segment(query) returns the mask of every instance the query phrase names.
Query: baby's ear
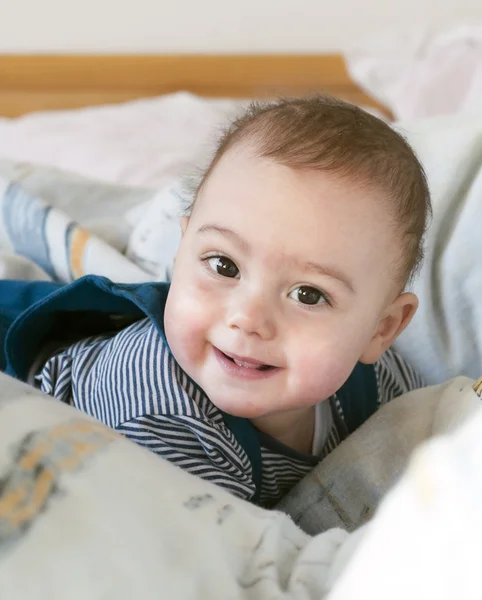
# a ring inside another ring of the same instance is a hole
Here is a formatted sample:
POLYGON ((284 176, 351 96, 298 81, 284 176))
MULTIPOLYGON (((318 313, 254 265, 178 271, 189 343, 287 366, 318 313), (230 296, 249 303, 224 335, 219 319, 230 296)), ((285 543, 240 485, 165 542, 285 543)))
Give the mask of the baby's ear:
POLYGON ((189 216, 185 216, 187 215, 183 216, 182 216, 180 220, 180 224, 182 232, 182 235, 184 235, 186 231, 189 221, 189 216))
POLYGON ((418 307, 418 299, 414 294, 406 292, 399 295, 386 309, 378 324, 373 337, 365 350, 359 360, 363 363, 370 364, 375 362, 380 359, 381 355, 389 348, 401 333, 408 325, 412 319, 418 307))

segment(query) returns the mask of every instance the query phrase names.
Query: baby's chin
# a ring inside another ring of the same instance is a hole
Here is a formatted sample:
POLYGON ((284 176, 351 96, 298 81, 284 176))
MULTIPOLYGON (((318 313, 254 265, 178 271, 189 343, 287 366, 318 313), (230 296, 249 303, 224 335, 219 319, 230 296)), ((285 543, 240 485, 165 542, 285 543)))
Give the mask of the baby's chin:
POLYGON ((270 411, 267 411, 265 407, 258 406, 249 401, 238 400, 236 401, 226 401, 226 398, 216 398, 216 394, 212 395, 207 394, 213 405, 221 411, 229 415, 240 418, 249 419, 254 419, 266 416, 270 414, 270 411))

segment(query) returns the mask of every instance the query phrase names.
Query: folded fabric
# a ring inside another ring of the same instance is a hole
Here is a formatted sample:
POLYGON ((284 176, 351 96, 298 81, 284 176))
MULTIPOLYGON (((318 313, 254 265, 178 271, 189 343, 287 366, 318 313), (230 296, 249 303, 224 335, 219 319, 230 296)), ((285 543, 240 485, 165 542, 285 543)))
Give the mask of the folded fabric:
POLYGON ((50 281, 51 277, 42 269, 32 261, 24 257, 3 252, 0 252, 0 279, 12 279, 50 281))
MULTIPOLYGON (((417 403, 439 408, 421 415, 420 433, 445 435, 428 443, 416 453, 409 468, 369 523, 353 534, 336 528, 312 537, 302 531, 284 513, 264 510, 238 499, 218 487, 189 474, 124 439, 87 416, 0 373, 0 585, 2 600, 15 600, 19 598, 61 600, 133 599, 208 600, 276 598, 290 600, 351 600, 355 597, 376 599, 479 599, 482 592, 478 567, 482 520, 480 509, 482 498, 482 384, 463 379, 418 392, 417 403), (467 424, 457 429, 456 424, 471 415, 467 424)), ((394 450, 390 437, 397 425, 406 432, 405 418, 413 428, 413 395, 408 409, 391 412, 391 428, 378 444, 389 452, 394 450)), ((353 479, 351 464, 358 457, 341 446, 333 452, 341 481, 353 479)), ((373 426, 360 429, 357 448, 369 450, 373 426)), ((416 438, 411 436, 399 448, 404 462, 416 438)), ((363 485, 372 486, 372 481, 359 481, 352 491, 363 494, 363 485)), ((405 403, 407 397, 402 396, 386 409, 405 403)), ((350 507, 340 503, 339 511, 350 507)))
MULTIPOLYGON (((53 207, 67 214, 70 218, 120 251, 124 251, 133 225, 127 222, 124 215, 133 208, 149 201, 157 191, 150 188, 108 183, 78 175, 72 172, 33 163, 19 162, 0 157, 0 179, 18 183, 26 193, 41 199, 53 207)), ((3 242, 0 237, 0 247, 3 242)))
POLYGON ((431 437, 450 433, 473 415, 482 412, 481 398, 473 390, 473 380, 463 377, 458 377, 446 383, 417 390, 401 396, 383 407, 329 455, 278 504, 277 508, 290 514, 295 522, 309 533, 317 533, 338 526, 351 532, 369 520, 386 494, 400 477, 405 470, 413 450, 431 437))
POLYGON ((126 219, 134 224, 126 249, 126 257, 152 275, 154 279, 164 281, 171 281, 174 263, 181 237, 180 217, 189 202, 181 177, 172 181, 145 203, 130 210, 126 215, 126 219))
POLYGON ((29 268, 17 261, 7 260, 5 255, 0 255, 0 277, 26 278, 33 279, 35 270, 41 268, 41 273, 62 281, 70 281, 88 272, 102 274, 118 281, 133 282, 170 279, 181 233, 179 219, 183 209, 185 193, 180 179, 174 179, 160 191, 107 184, 50 168, 0 159, 0 250, 30 260, 29 268))
POLYGON ((70 282, 88 273, 104 275, 114 280, 131 283, 146 281, 148 274, 104 241, 90 233, 60 210, 54 208, 41 199, 26 192, 18 183, 0 180, 0 224, 3 244, 10 244, 13 251, 17 254, 31 260, 53 279, 65 282, 70 282))
POLYGON ((87 416, 0 373, 0 546, 1 554, 0 587, 2 600, 28 599, 71 600, 122 599, 219 600, 248 598, 322 598, 337 551, 349 536, 346 532, 336 530, 314 539, 301 531, 283 513, 266 511, 236 498, 219 487, 193 476, 123 438, 87 416))
MULTIPOLYGON (((329 600, 346 600, 357 598, 404 600, 424 600, 435 598, 439 600, 478 600, 482 595, 482 585, 480 579, 480 543, 482 532, 482 417, 480 409, 463 426, 448 435, 433 439, 416 451, 405 475, 383 502, 373 521, 358 534, 363 536, 357 549, 350 547, 337 558, 344 566, 351 553, 350 563, 337 579, 329 600)), ((482 394, 482 380, 472 388, 480 403, 482 394)), ((454 390, 454 404, 458 405, 457 399, 467 391, 465 387, 459 394, 454 390)))

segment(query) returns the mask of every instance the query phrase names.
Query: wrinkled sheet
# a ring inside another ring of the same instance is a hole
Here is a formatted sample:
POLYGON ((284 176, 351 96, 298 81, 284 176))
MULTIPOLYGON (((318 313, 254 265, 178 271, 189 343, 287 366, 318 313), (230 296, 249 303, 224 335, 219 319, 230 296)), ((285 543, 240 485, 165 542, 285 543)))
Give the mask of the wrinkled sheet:
POLYGON ((179 219, 182 208, 181 190, 174 185, 158 190, 108 184, 55 169, 0 159, 0 278, 39 279, 52 279, 68 282, 87 274, 103 275, 117 281, 134 283, 151 280, 169 280, 181 233, 179 219))
MULTIPOLYGON (((439 435, 417 451, 407 471, 382 503, 371 521, 353 534, 336 527, 313 536, 302 531, 285 513, 257 508, 188 473, 127 440, 74 409, 0 373, 0 585, 2 600, 35 599, 63 600, 152 598, 220 600, 232 599, 351 600, 355 597, 374 599, 480 598, 482 587, 478 577, 479 544, 482 533, 482 428, 481 399, 482 385, 460 377, 448 385, 420 391, 396 399, 380 411, 391 433, 400 427, 408 435, 397 439, 404 458, 415 442, 432 435, 439 435), (405 402, 418 404, 424 425, 418 427, 419 435, 413 436, 413 427, 404 428, 403 418, 413 421, 412 410, 399 409, 405 402)), ((361 479, 353 479, 353 463, 358 464, 358 476, 372 463, 370 445, 373 429, 370 421, 332 453, 341 486, 366 499, 375 481, 370 467, 361 479)), ((388 436, 378 440, 379 449, 385 448, 385 461, 390 462, 397 447, 388 436)), ((342 493, 333 507, 340 515, 353 504, 342 493)))
POLYGON ((206 99, 184 92, 146 99, 142 99, 119 104, 89 107, 81 109, 34 113, 16 119, 0 118, 0 157, 23 162, 31 162, 68 171, 107 183, 156 188, 162 188, 180 174, 195 169, 209 157, 215 140, 227 120, 237 114, 248 101, 227 99, 206 99))
MULTIPOLYGON (((427 240, 427 261, 414 287, 422 302, 414 323, 399 340, 398 347, 432 384, 460 374, 470 376, 400 398, 383 409, 329 456, 281 505, 304 530, 317 535, 311 537, 280 512, 267 513, 238 501, 119 438, 114 441, 97 425, 83 429, 86 417, 0 376, 0 539, 1 553, 0 586, 2 598, 64 598, 67 584, 70 598, 133 597, 158 597, 161 582, 169 598, 330 598, 350 600, 355 594, 375 598, 480 597, 480 583, 471 577, 478 572, 474 563, 482 529, 479 511, 482 488, 480 397, 471 389, 482 365, 480 237, 477 227, 480 210, 480 116, 398 124, 418 152, 426 168, 434 199, 434 223, 427 240), (447 436, 422 448, 410 462, 413 449, 438 434, 447 436), (232 506, 241 507, 227 528, 232 506)), ((166 252, 160 265, 158 248, 175 240, 173 215, 178 210, 179 186, 174 170, 161 189, 120 188, 0 160, 4 190, 14 181, 26 193, 70 221, 60 238, 77 226, 118 253, 116 257, 130 262, 147 279, 162 277, 173 257, 166 252), (161 227, 152 227, 152 216, 161 213, 161 227)), ((2 207, 0 275, 35 279, 53 276, 17 250, 19 237, 7 232, 2 207)), ((64 266, 73 261, 65 250, 64 266)))
POLYGON ((482 27, 478 25, 453 27, 447 30, 434 33, 418 26, 406 31, 387 31, 364 41, 347 51, 345 56, 348 70, 352 78, 363 89, 390 109, 397 120, 418 119, 428 117, 479 111, 482 104, 482 27))

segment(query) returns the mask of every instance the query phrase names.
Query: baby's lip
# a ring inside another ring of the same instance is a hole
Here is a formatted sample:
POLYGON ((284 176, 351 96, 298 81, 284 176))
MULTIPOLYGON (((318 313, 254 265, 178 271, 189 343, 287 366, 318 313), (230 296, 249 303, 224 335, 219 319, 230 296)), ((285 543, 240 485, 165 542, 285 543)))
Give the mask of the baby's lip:
POLYGON ((263 361, 258 360, 251 357, 243 356, 232 353, 219 349, 226 356, 235 362, 240 366, 247 368, 257 368, 262 367, 277 368, 272 365, 263 361))

